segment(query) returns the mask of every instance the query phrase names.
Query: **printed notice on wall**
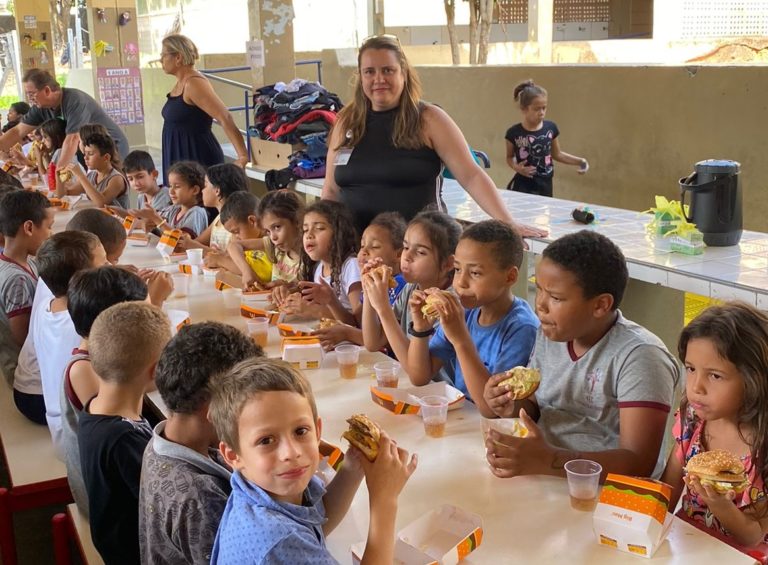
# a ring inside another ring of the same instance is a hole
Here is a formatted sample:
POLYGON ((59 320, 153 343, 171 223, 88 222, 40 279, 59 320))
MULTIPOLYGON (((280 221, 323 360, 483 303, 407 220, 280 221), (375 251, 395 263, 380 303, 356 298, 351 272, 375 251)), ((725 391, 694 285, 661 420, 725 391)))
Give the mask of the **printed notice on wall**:
POLYGON ((37 17, 33 15, 25 15, 23 16, 24 28, 27 29, 36 29, 37 27, 37 17))
POLYGON ((97 73, 97 84, 99 97, 103 109, 117 124, 122 125, 140 124, 144 122, 140 68, 98 68, 97 73))
POLYGON ((254 70, 265 66, 265 57, 264 44, 263 40, 253 40, 251 41, 246 41, 246 52, 247 64, 254 70))

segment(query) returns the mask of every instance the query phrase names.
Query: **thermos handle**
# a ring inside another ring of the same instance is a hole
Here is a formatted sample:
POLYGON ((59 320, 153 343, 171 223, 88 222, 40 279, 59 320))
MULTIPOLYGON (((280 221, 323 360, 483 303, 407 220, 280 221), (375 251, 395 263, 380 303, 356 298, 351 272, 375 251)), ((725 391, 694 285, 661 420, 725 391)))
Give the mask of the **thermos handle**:
POLYGON ((681 178, 679 181, 680 189, 681 187, 681 209, 685 218, 688 222, 692 222, 692 218, 687 215, 685 211, 686 204, 685 203, 685 196, 687 191, 690 190, 691 182, 697 177, 697 172, 693 171, 689 176, 681 178))

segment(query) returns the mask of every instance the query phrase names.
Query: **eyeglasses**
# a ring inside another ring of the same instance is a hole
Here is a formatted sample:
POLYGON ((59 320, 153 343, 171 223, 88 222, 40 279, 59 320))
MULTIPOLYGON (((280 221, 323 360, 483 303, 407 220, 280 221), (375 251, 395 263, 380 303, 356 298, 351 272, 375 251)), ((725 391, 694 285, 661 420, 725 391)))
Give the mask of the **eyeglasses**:
POLYGON ((166 52, 162 52, 161 51, 160 56, 161 59, 167 56, 172 56, 176 55, 176 53, 166 52))
POLYGON ((399 46, 400 44, 399 38, 395 35, 391 34, 374 34, 364 38, 361 45, 364 45, 370 41, 376 39, 385 39, 396 42, 399 46))

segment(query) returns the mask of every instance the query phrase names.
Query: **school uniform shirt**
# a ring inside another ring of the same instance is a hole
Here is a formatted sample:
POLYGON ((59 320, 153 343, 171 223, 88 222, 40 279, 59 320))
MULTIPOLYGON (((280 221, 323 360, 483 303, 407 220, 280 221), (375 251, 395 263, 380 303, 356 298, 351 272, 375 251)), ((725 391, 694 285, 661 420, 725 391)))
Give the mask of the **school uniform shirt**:
POLYGON ((210 565, 294 565, 300 563, 304 565, 337 565, 337 561, 328 552, 322 527, 327 520, 322 499, 325 489, 320 478, 314 475, 303 495, 304 500, 302 506, 276 501, 265 491, 242 476, 239 471, 235 471, 231 478, 232 492, 221 520, 210 565))
MULTIPOLYGON (((344 261, 342 266, 338 288, 334 288, 335 293, 341 304, 346 310, 351 312, 352 309, 348 295, 349 289, 352 285, 361 281, 360 268, 356 256, 351 256, 344 261)), ((330 277, 323 276, 323 267, 322 262, 318 262, 315 269, 314 278, 314 282, 319 283, 323 281, 332 286, 330 277)))
POLYGON ((53 295, 42 279, 38 278, 31 311, 28 334, 19 354, 17 364, 14 375, 13 388, 21 393, 32 395, 43 395, 39 365, 35 349, 33 336, 35 332, 36 320, 39 316, 38 311, 53 299, 53 295))
POLYGON ((641 407, 657 409, 669 414, 680 375, 679 366, 660 339, 641 326, 624 318, 618 310, 616 321, 606 334, 581 357, 576 356, 571 342, 555 342, 547 339, 539 329, 529 366, 540 370, 542 378, 536 397, 540 412, 539 426, 552 446, 578 451, 601 451, 618 448, 619 442, 619 412, 621 408, 641 407))
POLYGON ((159 192, 152 197, 151 201, 148 202, 146 194, 142 193, 138 193, 137 200, 137 208, 141 210, 150 206, 155 210, 159 212, 172 205, 169 193, 168 188, 164 186, 159 186, 159 192))
POLYGON ((208 219, 207 214, 204 208, 200 206, 195 206, 189 209, 185 214, 180 216, 181 205, 172 205, 159 212, 160 216, 167 222, 170 228, 183 230, 187 233, 194 239, 198 237, 208 226, 208 219))
POLYGON ((0 369, 6 381, 10 384, 14 382, 14 375, 21 347, 13 339, 10 328, 10 320, 15 317, 31 313, 37 279, 37 273, 35 261, 30 258, 27 266, 18 263, 0 252, 0 369))
POLYGON ((553 196, 552 183, 554 172, 552 156, 552 142, 559 136, 559 129, 554 122, 544 120, 542 127, 536 131, 527 130, 520 122, 507 130, 504 138, 514 146, 515 159, 520 165, 535 166, 537 170, 531 178, 516 173, 507 188, 516 191, 547 196, 553 196))
POLYGON ((144 453, 139 494, 139 535, 142 563, 159 565, 184 563, 206 565, 210 563, 214 541, 231 489, 231 472, 225 465, 218 450, 211 449, 207 457, 187 447, 168 440, 164 437, 166 422, 161 422, 155 428, 151 439, 144 453))
MULTIPOLYGON (((473 308, 465 311, 465 321, 471 338, 484 365, 491 375, 504 371, 517 366, 526 364, 533 348, 539 321, 526 301, 519 298, 515 298, 507 314, 497 322, 486 327, 479 323, 480 308, 473 308)), ((430 354, 440 359, 443 363, 452 366, 454 375, 454 386, 471 399, 454 346, 445 335, 442 325, 438 325, 435 333, 430 340, 429 347, 430 354)))
POLYGON ((114 177, 118 177, 121 179, 123 186, 123 191, 112 201, 106 204, 110 206, 116 206, 127 210, 130 206, 128 187, 128 183, 123 174, 113 167, 112 170, 100 181, 97 180, 98 175, 98 171, 92 170, 88 171, 87 178, 99 193, 103 193, 107 188, 110 180, 114 177))
POLYGON ((70 372, 74 364, 83 361, 90 363, 90 357, 88 351, 75 348, 65 369, 60 390, 61 424, 60 445, 67 471, 67 480, 74 499, 81 513, 87 518, 89 510, 87 493, 83 479, 81 467, 79 447, 77 437, 78 422, 84 408, 71 385, 70 372))
POLYGON ((143 453, 152 435, 152 428, 145 419, 131 420, 118 416, 94 415, 89 412, 90 400, 79 418, 78 437, 82 471, 89 502, 89 520, 93 543, 107 565, 137 565, 140 561, 138 530, 138 504, 141 468, 143 453))

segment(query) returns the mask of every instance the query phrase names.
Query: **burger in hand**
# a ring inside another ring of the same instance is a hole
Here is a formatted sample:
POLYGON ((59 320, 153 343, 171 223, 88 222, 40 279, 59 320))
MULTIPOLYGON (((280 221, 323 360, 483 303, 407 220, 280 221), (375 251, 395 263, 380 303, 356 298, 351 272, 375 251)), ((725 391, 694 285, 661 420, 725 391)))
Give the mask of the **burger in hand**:
POLYGON ((722 494, 732 491, 737 494, 745 491, 750 485, 746 475, 745 467, 738 457, 726 450, 713 450, 700 453, 691 458, 685 468, 685 472, 688 477, 696 477, 702 485, 708 485, 716 492, 722 494))
POLYGON ((393 276, 393 270, 390 266, 383 264, 381 258, 374 258, 365 265, 361 273, 363 275, 377 273, 383 280, 387 281, 389 288, 397 288, 397 283, 393 276))
POLYGON ((422 314, 428 322, 434 322, 438 320, 440 316, 440 313, 437 306, 440 302, 440 296, 444 291, 437 288, 430 288, 425 291, 426 297, 423 305, 421 309, 422 314))
POLYGON ((507 387, 512 396, 513 400, 521 400, 529 397, 537 390, 541 381, 541 375, 539 369, 518 366, 508 370, 504 374, 508 377, 497 384, 500 387, 507 387))
POLYGON ((381 430, 378 425, 363 414, 357 414, 346 420, 349 425, 349 430, 345 431, 342 435, 351 445, 359 449, 369 461, 374 461, 378 455, 381 430))

